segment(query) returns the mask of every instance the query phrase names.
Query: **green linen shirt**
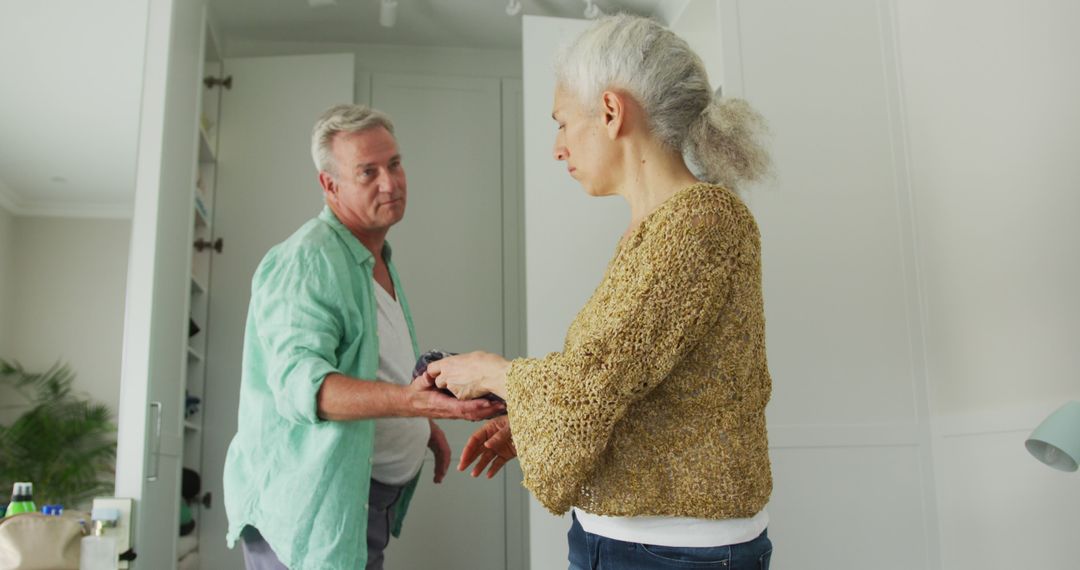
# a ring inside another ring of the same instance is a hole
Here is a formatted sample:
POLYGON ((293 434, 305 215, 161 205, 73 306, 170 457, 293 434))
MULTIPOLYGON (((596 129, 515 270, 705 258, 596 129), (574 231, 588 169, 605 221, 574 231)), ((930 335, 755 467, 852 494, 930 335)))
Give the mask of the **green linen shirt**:
MULTIPOLYGON (((229 521, 227 541, 232 548, 247 524, 256 527, 273 549, 280 561, 292 570, 364 568, 367 557, 367 506, 373 456, 374 420, 324 421, 317 416, 316 396, 326 375, 335 372, 356 378, 373 379, 378 371, 379 354, 373 274, 375 258, 327 208, 267 253, 254 274, 245 335, 237 432, 229 447, 224 470, 224 502, 229 521)), ((419 354, 412 317, 387 245, 383 252, 412 337, 414 353, 419 354)), ((394 536, 399 536, 402 522, 419 476, 407 485, 398 504, 394 536)))

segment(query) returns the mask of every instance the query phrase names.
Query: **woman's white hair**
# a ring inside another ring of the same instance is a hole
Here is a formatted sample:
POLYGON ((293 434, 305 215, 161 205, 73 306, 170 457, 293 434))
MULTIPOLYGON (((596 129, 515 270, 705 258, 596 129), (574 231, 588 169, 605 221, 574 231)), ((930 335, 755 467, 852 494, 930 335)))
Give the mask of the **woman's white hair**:
POLYGON ((735 189, 743 182, 760 179, 769 171, 770 157, 760 140, 765 131, 764 119, 743 100, 714 97, 703 63, 683 39, 653 20, 625 14, 603 17, 564 49, 556 61, 556 82, 586 105, 597 106, 603 90, 620 89, 630 94, 645 110, 653 135, 673 151, 685 153, 698 168, 701 179, 735 189))
POLYGON ((383 113, 363 105, 349 104, 340 104, 331 107, 322 114, 316 122, 312 133, 311 146, 312 158, 318 170, 337 176, 336 164, 332 151, 332 143, 335 136, 340 133, 357 133, 381 126, 394 135, 394 129, 391 119, 383 113))

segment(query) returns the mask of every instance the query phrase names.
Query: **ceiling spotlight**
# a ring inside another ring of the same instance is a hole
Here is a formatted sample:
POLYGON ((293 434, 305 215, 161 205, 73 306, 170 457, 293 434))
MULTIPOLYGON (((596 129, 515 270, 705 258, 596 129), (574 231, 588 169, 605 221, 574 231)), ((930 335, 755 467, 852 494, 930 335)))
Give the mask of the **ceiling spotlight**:
POLYGON ((510 0, 506 8, 506 14, 509 16, 515 16, 521 13, 523 8, 522 4, 520 0, 510 0))
POLYGON ((603 15, 603 13, 593 0, 584 0, 586 7, 584 13, 585 18, 590 19, 595 19, 603 15))
POLYGON ((396 17, 398 4, 398 0, 381 0, 380 11, 380 17, 379 19, 381 26, 389 28, 394 27, 396 21, 396 17))

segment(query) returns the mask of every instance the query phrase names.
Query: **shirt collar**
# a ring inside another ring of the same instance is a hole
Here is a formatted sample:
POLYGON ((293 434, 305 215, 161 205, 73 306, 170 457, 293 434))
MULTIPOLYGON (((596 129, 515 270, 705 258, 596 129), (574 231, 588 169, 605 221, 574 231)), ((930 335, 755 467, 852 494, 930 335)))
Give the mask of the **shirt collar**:
MULTIPOLYGON (((356 238, 348 228, 343 225, 327 204, 319 214, 318 218, 330 226, 345 244, 357 264, 362 264, 374 262, 374 257, 370 251, 356 238)), ((385 261, 389 264, 392 254, 392 250, 388 241, 385 241, 383 247, 382 254, 385 261)))

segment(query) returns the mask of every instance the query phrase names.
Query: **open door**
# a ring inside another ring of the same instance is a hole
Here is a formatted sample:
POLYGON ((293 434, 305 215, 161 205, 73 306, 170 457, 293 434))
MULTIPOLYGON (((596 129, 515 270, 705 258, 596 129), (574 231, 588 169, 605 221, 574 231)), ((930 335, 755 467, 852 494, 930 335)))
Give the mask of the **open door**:
MULTIPOLYGON (((555 84, 554 58, 561 46, 585 30, 591 23, 586 20, 523 16, 523 80, 524 102, 525 229, 527 354, 535 356, 561 350, 566 332, 576 313, 585 303, 600 280, 618 239, 629 220, 628 210, 621 201, 591 199, 568 174, 563 163, 555 161, 552 152, 557 127, 551 117, 555 84)), ((567 559, 566 533, 570 526, 570 516, 554 517, 531 497, 528 511, 530 567, 536 569, 565 567, 567 559)))
POLYGON ((224 60, 233 87, 222 94, 218 149, 218 169, 214 207, 214 239, 221 238, 228 245, 213 257, 210 297, 206 384, 204 389, 202 458, 203 490, 215 497, 212 507, 201 510, 198 526, 200 560, 204 570, 238 570, 244 567, 240 546, 228 550, 225 539, 228 523, 223 504, 222 478, 227 449, 237 430, 243 339, 253 273, 265 253, 321 210, 322 196, 310 154, 309 135, 316 118, 330 105, 354 100, 354 56, 350 54, 238 58, 224 60))
POLYGON ((202 36, 205 0, 149 0, 148 26, 136 174, 136 184, 129 257, 124 331, 116 479, 116 496, 135 498, 132 544, 137 556, 130 568, 161 570, 175 567, 183 432, 183 396, 186 360, 187 299, 190 276, 192 207, 197 157, 202 36))

